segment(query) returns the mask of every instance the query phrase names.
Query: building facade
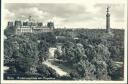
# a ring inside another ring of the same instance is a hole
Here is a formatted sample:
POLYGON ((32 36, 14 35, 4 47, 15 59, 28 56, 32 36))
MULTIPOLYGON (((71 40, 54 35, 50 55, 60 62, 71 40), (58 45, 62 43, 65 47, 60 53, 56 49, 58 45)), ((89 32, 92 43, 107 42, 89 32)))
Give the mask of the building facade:
POLYGON ((24 21, 18 20, 12 22, 8 22, 8 27, 14 27, 15 29, 15 33, 17 34, 30 33, 37 33, 48 32, 52 32, 54 29, 54 23, 53 22, 49 22, 45 25, 41 22, 36 22, 31 20, 31 19, 30 17, 28 21, 24 21))

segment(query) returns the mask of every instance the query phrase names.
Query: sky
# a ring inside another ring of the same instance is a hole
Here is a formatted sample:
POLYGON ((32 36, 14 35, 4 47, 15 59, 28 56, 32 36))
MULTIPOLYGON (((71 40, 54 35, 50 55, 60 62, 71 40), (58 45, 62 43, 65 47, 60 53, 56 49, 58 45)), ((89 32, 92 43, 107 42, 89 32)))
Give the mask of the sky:
MULTIPOLYGON (((100 3, 64 3, 6 3, 5 6, 5 21, 20 20, 24 20, 28 18, 30 15, 36 21, 40 21, 44 23, 45 24, 49 21, 50 21, 54 22, 55 26, 55 28, 105 28, 106 26, 106 9, 108 5, 108 4, 100 3)), ((110 12, 111 16, 110 15, 111 21, 110 19, 111 28, 123 28, 125 27, 124 10, 124 4, 110 4, 109 3, 110 8, 110 12)))

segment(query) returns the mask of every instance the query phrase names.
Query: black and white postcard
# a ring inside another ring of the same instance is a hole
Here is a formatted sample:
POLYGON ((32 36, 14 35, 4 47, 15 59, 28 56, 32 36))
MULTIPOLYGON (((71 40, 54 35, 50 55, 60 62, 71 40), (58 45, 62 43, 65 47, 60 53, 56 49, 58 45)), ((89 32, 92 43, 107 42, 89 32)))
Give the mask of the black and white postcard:
POLYGON ((33 84, 39 83, 43 84, 50 83, 48 84, 57 83, 62 83, 75 84, 88 83, 86 84, 99 83, 124 84, 127 80, 127 3, 126 5, 127 0, 2 0, 2 17, 1 24, 2 22, 1 29, 1 72, 2 84, 22 84, 26 83, 33 84))

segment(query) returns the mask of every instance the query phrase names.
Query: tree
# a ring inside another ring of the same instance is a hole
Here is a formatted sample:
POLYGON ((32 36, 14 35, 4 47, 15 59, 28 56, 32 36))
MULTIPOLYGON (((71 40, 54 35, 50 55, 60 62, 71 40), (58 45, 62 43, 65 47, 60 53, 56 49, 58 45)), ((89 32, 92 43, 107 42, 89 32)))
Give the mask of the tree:
POLYGON ((59 78, 59 76, 56 72, 56 71, 49 67, 43 64, 41 66, 40 64, 37 68, 37 72, 40 74, 41 74, 42 77, 46 77, 46 78, 50 77, 55 78, 59 78))
POLYGON ((45 40, 41 40, 39 44, 38 45, 39 56, 38 54, 39 58, 39 63, 41 63, 47 59, 48 57, 48 49, 50 45, 49 46, 49 42, 48 44, 45 40))
MULTIPOLYGON (((13 65, 10 66, 14 66, 18 72, 24 73, 28 72, 32 72, 30 71, 34 69, 31 68, 36 67, 36 66, 38 62, 38 58, 39 60, 38 55, 38 46, 36 45, 39 45, 35 42, 31 40, 26 38, 26 36, 16 36, 14 37, 10 37, 6 40, 4 41, 6 41, 5 44, 6 54, 5 52, 6 59, 8 56, 8 59, 13 59, 13 65), (10 47, 9 49, 7 46, 8 44, 10 47), (10 44, 12 45, 9 45, 10 44)), ((10 61, 9 64, 11 63, 10 61)))
POLYGON ((4 35, 8 36, 7 37, 15 34, 15 29, 12 25, 12 27, 7 27, 4 32, 4 35))

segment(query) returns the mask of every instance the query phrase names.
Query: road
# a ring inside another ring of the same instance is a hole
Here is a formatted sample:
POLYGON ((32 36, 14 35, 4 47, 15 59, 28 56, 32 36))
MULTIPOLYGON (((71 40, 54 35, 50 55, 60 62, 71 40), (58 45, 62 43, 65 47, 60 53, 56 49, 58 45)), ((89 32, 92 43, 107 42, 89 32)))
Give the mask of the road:
POLYGON ((69 74, 57 66, 52 64, 51 62, 47 61, 46 61, 42 63, 46 65, 49 67, 50 67, 56 71, 56 73, 60 75, 60 76, 64 76, 69 74))

